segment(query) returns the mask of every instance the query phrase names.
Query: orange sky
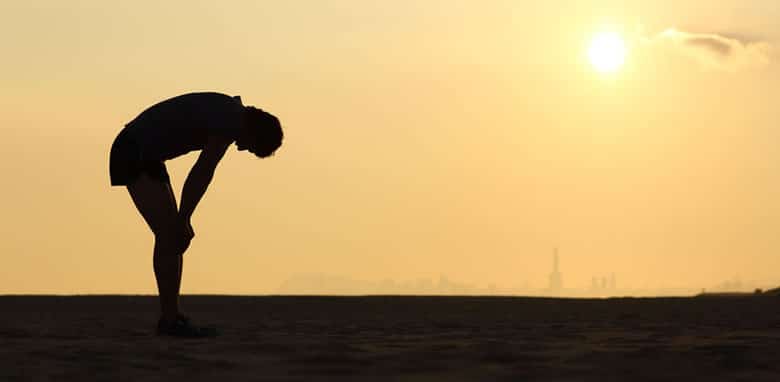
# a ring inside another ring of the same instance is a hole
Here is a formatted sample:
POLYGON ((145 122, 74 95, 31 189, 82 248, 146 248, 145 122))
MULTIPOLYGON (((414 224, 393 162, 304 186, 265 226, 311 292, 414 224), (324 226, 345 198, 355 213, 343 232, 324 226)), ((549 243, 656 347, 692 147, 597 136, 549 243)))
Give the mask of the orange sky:
MULTIPOLYGON (((108 150, 121 126, 154 102, 189 91, 222 91, 278 115, 286 129, 286 143, 274 158, 260 161, 231 148, 193 219, 197 236, 186 258, 183 293, 272 294, 286 279, 299 274, 333 274, 361 280, 449 278, 477 285, 545 287, 553 247, 559 246, 566 287, 587 288, 592 277, 615 272, 623 286, 707 288, 734 277, 766 284, 780 284, 780 182, 779 119, 780 79, 776 53, 780 5, 774 0, 720 1, 715 8, 707 1, 404 1, 366 2, 356 1, 170 2, 32 1, 0 5, 0 45, 3 50, 0 103, 0 155, 6 180, 0 190, 1 231, 0 293, 155 293, 151 262, 152 237, 123 189, 108 187, 108 150), (605 25, 618 29, 630 47, 625 67, 610 76, 597 73, 586 61, 587 43, 605 25)), ((194 154, 168 163, 174 186, 179 191, 194 154)))

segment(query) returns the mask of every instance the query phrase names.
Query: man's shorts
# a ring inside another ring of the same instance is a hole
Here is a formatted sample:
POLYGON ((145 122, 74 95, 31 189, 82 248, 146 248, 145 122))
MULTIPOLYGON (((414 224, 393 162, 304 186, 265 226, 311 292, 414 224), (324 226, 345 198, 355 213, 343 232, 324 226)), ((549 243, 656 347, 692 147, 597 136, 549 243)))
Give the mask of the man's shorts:
POLYGON ((146 173, 150 177, 155 180, 166 183, 169 182, 169 176, 165 165, 162 161, 154 160, 143 160, 141 147, 127 129, 123 129, 116 138, 112 145, 110 155, 110 178, 112 186, 121 186, 133 183, 142 173, 146 173))

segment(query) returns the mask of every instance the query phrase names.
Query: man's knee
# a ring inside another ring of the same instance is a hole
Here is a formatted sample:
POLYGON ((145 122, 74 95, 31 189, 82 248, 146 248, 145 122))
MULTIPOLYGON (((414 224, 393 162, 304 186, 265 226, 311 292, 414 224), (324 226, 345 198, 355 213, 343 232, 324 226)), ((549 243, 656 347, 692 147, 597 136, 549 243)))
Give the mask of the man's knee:
POLYGON ((159 250, 155 252, 156 254, 174 256, 182 255, 187 249, 191 240, 179 233, 167 231, 155 232, 155 247, 159 250))

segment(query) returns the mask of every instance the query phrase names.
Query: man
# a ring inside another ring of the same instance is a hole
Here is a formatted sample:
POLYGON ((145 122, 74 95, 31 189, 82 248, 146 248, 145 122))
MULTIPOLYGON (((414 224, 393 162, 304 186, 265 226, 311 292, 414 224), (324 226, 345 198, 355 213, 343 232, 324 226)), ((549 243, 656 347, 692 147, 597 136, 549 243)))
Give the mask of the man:
POLYGON ((126 186, 135 205, 154 235, 153 265, 158 288, 161 312, 156 334, 180 337, 203 337, 216 335, 216 330, 194 326, 180 311, 178 301, 182 276, 183 256, 195 234, 191 224, 191 217, 214 175, 215 168, 231 143, 235 143, 238 151, 248 151, 261 158, 269 157, 281 146, 283 134, 279 121, 275 116, 256 108, 243 105, 240 98, 218 93, 209 92, 184 94, 151 106, 124 127, 113 143, 110 156, 110 174, 112 186, 126 186), (201 151, 184 184, 178 209, 164 162, 195 150, 201 151))

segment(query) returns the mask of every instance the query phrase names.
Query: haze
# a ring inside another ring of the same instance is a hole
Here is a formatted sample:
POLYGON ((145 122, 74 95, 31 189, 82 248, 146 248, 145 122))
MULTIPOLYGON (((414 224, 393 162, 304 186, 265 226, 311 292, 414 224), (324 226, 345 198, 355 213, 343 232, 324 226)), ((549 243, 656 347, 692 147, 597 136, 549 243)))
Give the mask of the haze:
MULTIPOLYGON (((780 284, 780 151, 776 149, 780 136, 780 73, 775 52, 779 35, 780 2, 767 0, 679 1, 288 1, 284 2, 28 1, 0 4, 0 44, 2 48, 0 109, 0 161, 4 178, 1 190, 0 293, 157 293, 151 269, 152 237, 123 188, 109 186, 108 155, 111 142, 123 125, 152 103, 189 91, 221 91, 278 115, 285 129, 286 141, 275 157, 262 161, 230 148, 193 219, 196 237, 186 257, 183 293, 267 294, 299 274, 325 274, 370 281, 448 278, 477 285, 546 287, 554 247, 558 247, 567 288, 589 287, 592 277, 615 273, 624 286, 706 288, 736 277, 769 285, 780 284), (588 41, 603 27, 618 30, 630 49, 624 67, 608 76, 593 69, 587 58, 588 41)), ((195 154, 167 163, 177 195, 195 154)))

